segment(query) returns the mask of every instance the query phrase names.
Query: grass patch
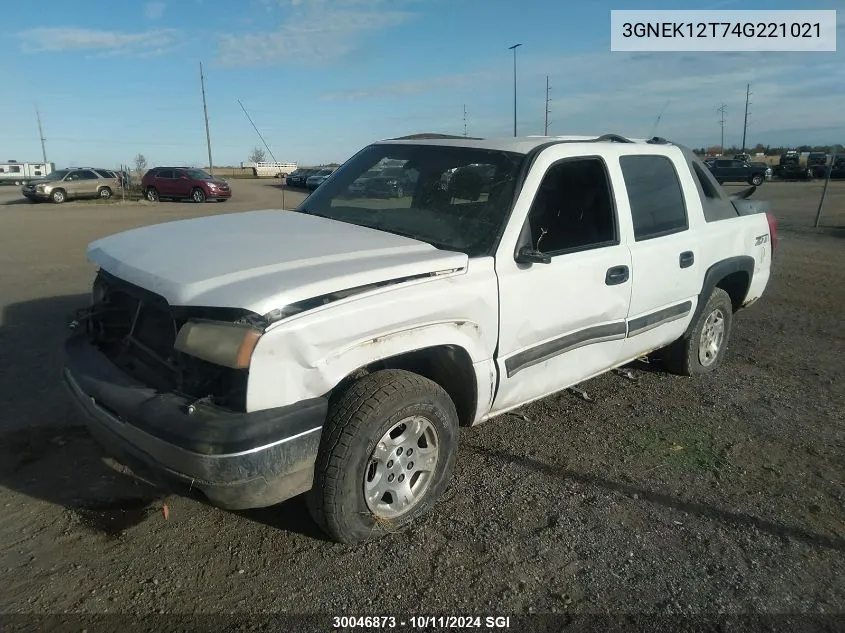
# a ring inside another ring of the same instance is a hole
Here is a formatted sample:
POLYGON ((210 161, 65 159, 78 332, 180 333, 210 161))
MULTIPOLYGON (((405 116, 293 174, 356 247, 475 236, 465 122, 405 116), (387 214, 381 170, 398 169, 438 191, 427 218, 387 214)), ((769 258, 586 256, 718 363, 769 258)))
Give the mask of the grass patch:
POLYGON ((632 437, 629 447, 635 458, 639 457, 651 467, 665 466, 685 472, 709 472, 719 470, 724 464, 722 451, 712 445, 712 441, 694 429, 686 427, 675 429, 661 429, 649 428, 641 430, 632 437))

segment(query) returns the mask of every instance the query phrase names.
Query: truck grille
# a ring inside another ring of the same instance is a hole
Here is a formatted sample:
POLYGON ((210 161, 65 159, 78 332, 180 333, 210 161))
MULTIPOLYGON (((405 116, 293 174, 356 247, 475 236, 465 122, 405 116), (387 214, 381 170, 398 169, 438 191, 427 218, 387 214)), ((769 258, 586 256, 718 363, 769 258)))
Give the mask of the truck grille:
POLYGON ((235 321, 242 311, 228 310, 173 308, 164 298, 101 271, 94 282, 95 302, 82 317, 93 343, 119 367, 139 382, 157 390, 205 400, 216 405, 238 411, 245 411, 248 370, 236 370, 216 365, 176 351, 174 347, 177 333, 189 318, 217 318, 235 321))

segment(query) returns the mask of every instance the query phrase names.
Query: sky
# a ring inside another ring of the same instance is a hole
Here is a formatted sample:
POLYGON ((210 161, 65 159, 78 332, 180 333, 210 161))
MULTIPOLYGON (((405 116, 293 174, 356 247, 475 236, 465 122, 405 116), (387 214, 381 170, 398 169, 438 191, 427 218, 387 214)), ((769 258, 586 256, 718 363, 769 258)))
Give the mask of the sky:
POLYGON ((845 29, 845 0, 704 0, 693 7, 681 0, 572 2, 525 0, 216 0, 97 1, 77 0, 71 3, 19 2, 0 21, 3 96, 0 100, 0 160, 40 161, 41 151, 35 111, 40 112, 48 159, 60 166, 84 164, 111 167, 131 163, 141 152, 150 164, 208 165, 199 65, 203 64, 214 165, 238 165, 261 142, 238 102, 248 111, 277 160, 311 164, 342 162, 369 142, 419 132, 464 133, 484 137, 513 135, 513 53, 507 47, 517 43, 518 135, 543 134, 547 75, 550 87, 550 135, 616 133, 637 137, 657 135, 695 147, 720 144, 719 105, 726 104, 725 145, 741 143, 747 83, 751 84, 747 145, 845 144, 845 52, 765 53, 627 53, 610 51, 610 9, 837 9, 839 41, 845 29))

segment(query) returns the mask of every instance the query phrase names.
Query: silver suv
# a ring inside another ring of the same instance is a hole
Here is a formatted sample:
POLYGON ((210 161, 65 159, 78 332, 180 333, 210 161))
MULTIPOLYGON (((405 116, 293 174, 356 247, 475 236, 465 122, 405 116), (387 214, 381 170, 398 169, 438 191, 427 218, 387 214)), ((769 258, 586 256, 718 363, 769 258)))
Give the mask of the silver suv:
POLYGON ((69 199, 80 198, 95 198, 108 199, 119 189, 120 183, 115 173, 108 170, 86 168, 55 170, 44 178, 30 182, 22 187, 21 192, 25 197, 34 202, 45 201, 49 200, 55 203, 62 203, 69 199))

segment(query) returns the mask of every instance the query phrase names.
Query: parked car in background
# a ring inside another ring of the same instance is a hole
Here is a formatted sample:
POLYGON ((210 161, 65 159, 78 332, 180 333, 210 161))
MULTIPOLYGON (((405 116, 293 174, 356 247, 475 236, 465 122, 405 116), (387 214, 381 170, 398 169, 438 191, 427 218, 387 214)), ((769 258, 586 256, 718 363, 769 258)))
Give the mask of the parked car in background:
POLYGON ((326 168, 318 171, 306 179, 305 185, 307 189, 314 190, 324 183, 334 171, 334 169, 326 168))
POLYGON ((32 202, 49 201, 59 204, 71 199, 94 198, 109 199, 120 186, 118 178, 111 171, 111 176, 107 176, 94 169, 86 168, 79 169, 67 169, 54 171, 45 177, 28 183, 21 188, 21 194, 32 202))
POLYGON ((199 204, 212 199, 222 202, 232 197, 230 185, 224 180, 215 177, 200 169, 185 167, 156 167, 148 171, 143 177, 141 183, 145 198, 150 201, 158 201, 164 199, 190 199, 199 204))
POLYGON ((774 168, 774 175, 783 180, 809 180, 813 178, 813 171, 800 163, 800 155, 797 151, 791 150, 782 155, 779 160, 779 165, 774 168))
POLYGON ((286 178, 286 186, 304 188, 306 185, 306 179, 320 170, 314 169, 306 169, 300 168, 289 174, 286 178))
POLYGON ((807 169, 811 172, 813 177, 818 178, 823 178, 825 177, 828 164, 828 156, 823 152, 810 152, 807 157, 807 169))
POLYGON ((765 179, 765 169, 758 166, 754 166, 746 162, 734 159, 717 159, 709 163, 705 163, 713 174, 717 181, 721 184, 729 182, 745 182, 757 186, 761 185, 765 179))
POLYGON ((415 179, 408 171, 401 167, 384 168, 377 176, 369 178, 364 182, 365 195, 378 198, 401 198, 405 196, 407 192, 411 192, 415 184, 415 179))
POLYGON ((348 196, 353 197, 364 196, 367 192, 367 183, 370 179, 378 177, 382 174, 382 169, 373 169, 366 172, 361 176, 360 176, 348 187, 347 194, 348 196))

